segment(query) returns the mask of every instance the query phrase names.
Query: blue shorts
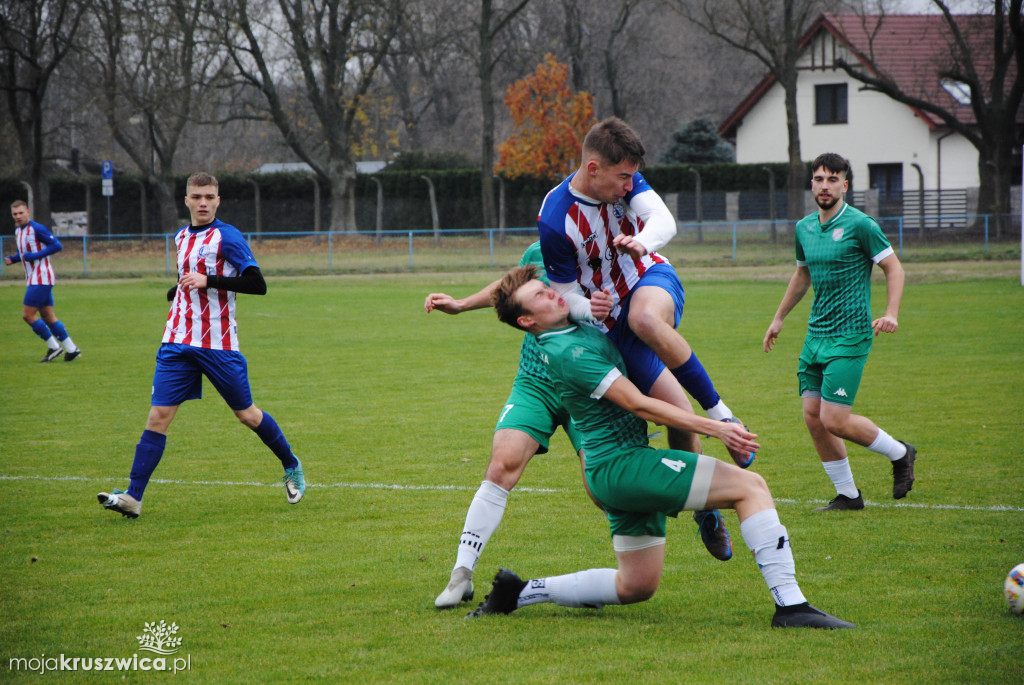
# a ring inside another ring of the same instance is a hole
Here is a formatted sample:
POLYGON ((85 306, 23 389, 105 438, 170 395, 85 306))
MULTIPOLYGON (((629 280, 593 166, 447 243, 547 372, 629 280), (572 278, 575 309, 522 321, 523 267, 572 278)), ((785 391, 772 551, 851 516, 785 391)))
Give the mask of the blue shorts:
POLYGON ((632 295, 638 288, 649 286, 659 287, 671 294, 674 304, 674 328, 678 328, 683 312, 685 299, 683 287, 673 267, 666 264, 656 264, 645 272, 626 298, 622 302, 618 323, 608 334, 620 352, 626 365, 629 379, 646 395, 654 383, 666 367, 654 351, 634 333, 627 323, 632 295))
POLYGON ((28 285, 24 296, 23 305, 33 307, 40 309, 49 306, 54 306, 54 301, 52 293, 53 285, 28 285))
POLYGON ((236 411, 246 409, 253 404, 247 373, 247 361, 241 353, 236 351, 212 350, 175 343, 163 343, 157 353, 151 401, 152 406, 177 406, 190 399, 202 399, 202 376, 206 376, 231 408, 236 411))

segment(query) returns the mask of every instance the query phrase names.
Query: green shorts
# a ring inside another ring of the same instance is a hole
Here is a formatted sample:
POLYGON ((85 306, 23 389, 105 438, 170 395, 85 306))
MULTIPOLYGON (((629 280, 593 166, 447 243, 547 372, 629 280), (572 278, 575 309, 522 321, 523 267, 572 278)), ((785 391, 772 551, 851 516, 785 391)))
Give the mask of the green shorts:
POLYGON ((533 376, 520 373, 515 378, 511 392, 500 414, 494 430, 515 429, 530 435, 540 446, 537 453, 542 454, 548 451, 550 438, 560 424, 563 428, 577 454, 583 448, 582 436, 571 422, 568 412, 562 407, 553 386, 550 381, 543 381, 533 376))
POLYGON ((807 336, 799 359, 798 374, 799 390, 801 397, 819 397, 826 402, 847 406, 853 405, 873 341, 873 337, 861 338, 821 338, 807 336))
POLYGON ((604 506, 610 525, 612 535, 666 537, 666 516, 676 517, 681 510, 699 510, 705 507, 716 460, 710 457, 679 450, 661 450, 648 447, 633 447, 625 449, 616 455, 586 466, 586 476, 591 492, 604 506))

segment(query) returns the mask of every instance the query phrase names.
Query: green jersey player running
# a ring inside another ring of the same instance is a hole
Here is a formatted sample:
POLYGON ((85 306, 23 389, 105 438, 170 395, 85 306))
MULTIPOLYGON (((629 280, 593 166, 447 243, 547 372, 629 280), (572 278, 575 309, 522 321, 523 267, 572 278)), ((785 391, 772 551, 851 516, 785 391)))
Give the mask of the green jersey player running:
POLYGON ((915 446, 895 439, 867 418, 851 412, 874 336, 896 332, 905 274, 897 256, 875 220, 843 201, 848 188, 849 162, 838 154, 824 153, 812 162, 812 191, 819 210, 798 222, 795 231, 797 267, 762 344, 766 353, 772 349, 782 329, 784 319, 812 286, 815 294, 797 374, 805 421, 825 470, 836 488, 836 497, 817 511, 854 510, 864 509, 864 500, 854 481, 844 441, 848 440, 887 457, 893 469, 893 498, 905 498, 914 483, 915 446), (873 265, 878 264, 886 277, 887 301, 884 315, 871 321, 870 280, 873 265))
POLYGON ((680 450, 657 450, 648 445, 646 420, 686 431, 709 434, 722 440, 730 450, 753 452, 759 448, 754 436, 740 424, 714 421, 643 394, 626 376, 626 366, 613 341, 591 325, 572 323, 566 301, 553 289, 537 279, 534 267, 520 267, 507 274, 496 291, 493 303, 501 321, 535 335, 556 392, 582 436, 586 455, 585 474, 590 492, 605 507, 619 568, 601 568, 525 581, 509 570, 499 570, 487 599, 470 615, 507 614, 526 605, 547 602, 563 606, 597 608, 611 604, 627 604, 645 601, 655 594, 663 570, 667 516, 677 516, 680 511, 719 508, 736 509, 742 533, 775 601, 774 627, 852 628, 856 626, 809 606, 797 582, 787 529, 781 524, 765 480, 758 474, 707 456, 680 450))

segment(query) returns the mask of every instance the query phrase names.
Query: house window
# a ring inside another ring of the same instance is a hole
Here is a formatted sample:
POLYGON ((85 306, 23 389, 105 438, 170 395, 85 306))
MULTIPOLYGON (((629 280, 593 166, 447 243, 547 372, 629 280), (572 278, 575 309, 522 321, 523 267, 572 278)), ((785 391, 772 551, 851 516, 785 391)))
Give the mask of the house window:
POLYGON ((902 195, 903 187, 903 166, 900 162, 893 164, 868 164, 870 189, 878 189, 880 198, 890 198, 902 195))
POLYGON ((847 123, 847 84, 842 84, 815 85, 816 124, 826 124, 847 123))

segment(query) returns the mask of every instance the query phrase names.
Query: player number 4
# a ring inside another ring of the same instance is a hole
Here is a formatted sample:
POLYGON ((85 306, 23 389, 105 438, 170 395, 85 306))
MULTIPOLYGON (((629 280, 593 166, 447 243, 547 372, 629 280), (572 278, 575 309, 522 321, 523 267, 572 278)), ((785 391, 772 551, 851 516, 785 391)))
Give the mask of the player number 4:
POLYGON ((667 458, 662 458, 661 461, 669 468, 678 473, 679 473, 687 466, 684 462, 680 460, 671 460, 667 458))

